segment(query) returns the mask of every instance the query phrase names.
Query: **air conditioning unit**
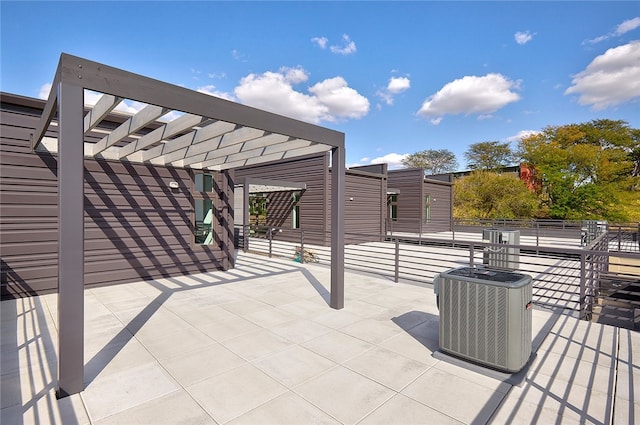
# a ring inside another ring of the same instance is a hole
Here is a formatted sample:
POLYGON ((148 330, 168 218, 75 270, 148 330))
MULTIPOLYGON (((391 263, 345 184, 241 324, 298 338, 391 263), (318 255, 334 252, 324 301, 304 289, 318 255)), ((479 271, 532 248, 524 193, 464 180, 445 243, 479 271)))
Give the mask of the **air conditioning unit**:
POLYGON ((520 250, 512 245, 520 245, 520 232, 516 230, 490 229, 483 229, 483 243, 498 244, 502 246, 485 246, 483 254, 483 263, 486 267, 510 270, 515 270, 519 269, 519 258, 520 250))
POLYGON ((464 267, 441 273, 434 278, 434 290, 437 296, 440 313, 439 328, 439 345, 442 352, 502 371, 511 372, 520 371, 527 363, 531 355, 532 333, 532 294, 531 277, 527 275, 492 269, 464 267))

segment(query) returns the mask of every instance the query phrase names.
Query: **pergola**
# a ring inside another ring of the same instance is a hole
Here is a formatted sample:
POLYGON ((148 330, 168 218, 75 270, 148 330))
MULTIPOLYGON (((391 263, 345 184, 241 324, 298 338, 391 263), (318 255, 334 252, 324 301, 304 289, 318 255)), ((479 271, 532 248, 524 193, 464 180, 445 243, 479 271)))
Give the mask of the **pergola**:
POLYGON ((46 132, 57 113, 58 145, 59 236, 58 283, 59 362, 57 395, 61 397, 81 392, 84 388, 84 159, 89 157, 204 170, 225 170, 321 152, 332 151, 331 241, 331 287, 330 306, 336 310, 344 307, 344 209, 345 151, 343 133, 246 106, 63 53, 60 58, 50 94, 41 119, 32 139, 32 149, 36 150, 43 141, 46 132), (104 137, 97 141, 85 135, 99 128, 101 123, 123 100, 143 102, 147 106, 115 128, 104 131, 104 137), (84 95, 86 89, 103 94, 98 102, 85 113, 84 95), (170 121, 158 120, 172 112, 178 117, 170 121))

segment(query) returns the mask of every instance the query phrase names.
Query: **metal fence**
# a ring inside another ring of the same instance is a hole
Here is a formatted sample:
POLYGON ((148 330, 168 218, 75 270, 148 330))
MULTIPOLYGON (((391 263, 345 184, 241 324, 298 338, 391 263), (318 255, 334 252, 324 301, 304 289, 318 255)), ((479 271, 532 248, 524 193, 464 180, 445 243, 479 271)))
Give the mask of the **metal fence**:
MULTIPOLYGON (((629 226, 623 227, 609 226, 610 231, 603 233, 588 246, 580 247, 580 234, 574 234, 573 238, 538 236, 533 244, 526 241, 512 247, 519 249, 518 272, 532 275, 533 289, 533 300, 535 304, 579 311, 580 317, 587 320, 592 318, 595 306, 604 299, 600 293, 600 276, 621 273, 611 268, 620 262, 626 279, 637 280, 640 284, 640 256, 629 242, 635 240, 629 226), (566 243, 560 243, 564 238, 566 243)), ((445 232, 418 235, 404 234, 375 235, 358 233, 345 233, 345 268, 386 277, 396 282, 405 282, 417 284, 431 284, 434 275, 455 267, 482 265, 485 260, 484 250, 501 248, 505 245, 493 244, 482 240, 482 231, 479 225, 473 232, 457 232, 455 239, 443 237, 452 234, 445 232)), ((307 244, 305 240, 318 232, 301 229, 268 228, 252 229, 250 225, 242 234, 261 235, 238 239, 239 248, 272 256, 289 258, 293 261, 330 264, 330 247, 307 244)), ((565 229, 571 228, 565 223, 565 229)))

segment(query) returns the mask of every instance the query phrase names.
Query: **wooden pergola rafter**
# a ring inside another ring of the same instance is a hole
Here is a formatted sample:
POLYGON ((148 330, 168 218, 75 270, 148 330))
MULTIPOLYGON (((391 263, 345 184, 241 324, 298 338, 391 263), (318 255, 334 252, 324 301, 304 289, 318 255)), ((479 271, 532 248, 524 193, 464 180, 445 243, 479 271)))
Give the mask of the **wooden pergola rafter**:
POLYGON ((338 310, 344 306, 344 218, 345 150, 343 133, 225 100, 88 60, 63 53, 60 58, 50 94, 39 123, 32 137, 32 149, 51 148, 53 144, 44 142, 46 132, 56 117, 58 128, 57 152, 58 156, 59 231, 58 285, 59 361, 57 394, 60 398, 84 390, 84 167, 83 160, 87 157, 205 170, 219 171, 316 153, 332 151, 331 291, 330 306, 338 310), (103 124, 123 100, 142 102, 147 105, 114 128, 103 124), (102 94, 98 102, 86 111, 84 101, 85 89, 102 94), (168 116, 178 117, 168 121, 161 119, 168 116))

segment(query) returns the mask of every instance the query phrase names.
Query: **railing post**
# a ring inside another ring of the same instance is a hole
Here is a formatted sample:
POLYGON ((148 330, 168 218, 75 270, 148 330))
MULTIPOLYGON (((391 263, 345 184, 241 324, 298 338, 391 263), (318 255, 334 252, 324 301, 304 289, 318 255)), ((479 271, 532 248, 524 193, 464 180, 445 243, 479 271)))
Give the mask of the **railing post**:
POLYGON ((586 307, 586 279, 587 281, 586 274, 586 254, 581 252, 580 257, 580 311, 579 318, 582 320, 587 320, 586 307))
POLYGON ((472 242, 470 245, 470 267, 474 267, 474 246, 472 242))
POLYGON ((271 228, 268 228, 267 232, 268 236, 269 246, 269 258, 273 257, 272 256, 272 233, 271 228))
POLYGON ((399 259, 400 255, 399 246, 399 238, 396 238, 395 241, 395 282, 398 283, 399 281, 399 259))
POLYGON ((245 224, 244 226, 243 224, 243 251, 246 252, 248 251, 249 247, 249 235, 250 231, 249 229, 249 225, 245 224))
POLYGON ((539 224, 537 221, 536 226, 536 245, 538 248, 539 244, 539 224))
POLYGON ((304 232, 305 231, 301 230, 300 239, 300 262, 301 264, 304 263, 304 232))
POLYGON ((619 225, 618 226, 618 252, 621 252, 621 241, 622 237, 621 228, 623 226, 619 225))

